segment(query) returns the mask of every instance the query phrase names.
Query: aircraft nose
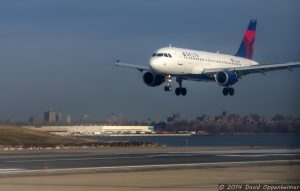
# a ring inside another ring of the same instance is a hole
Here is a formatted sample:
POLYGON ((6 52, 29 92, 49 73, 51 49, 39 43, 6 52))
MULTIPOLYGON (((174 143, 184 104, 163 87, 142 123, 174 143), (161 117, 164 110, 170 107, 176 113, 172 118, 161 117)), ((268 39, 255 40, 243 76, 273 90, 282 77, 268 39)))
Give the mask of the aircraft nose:
POLYGON ((157 71, 159 67, 159 64, 157 60, 155 59, 151 59, 149 63, 149 67, 152 69, 150 70, 157 71))

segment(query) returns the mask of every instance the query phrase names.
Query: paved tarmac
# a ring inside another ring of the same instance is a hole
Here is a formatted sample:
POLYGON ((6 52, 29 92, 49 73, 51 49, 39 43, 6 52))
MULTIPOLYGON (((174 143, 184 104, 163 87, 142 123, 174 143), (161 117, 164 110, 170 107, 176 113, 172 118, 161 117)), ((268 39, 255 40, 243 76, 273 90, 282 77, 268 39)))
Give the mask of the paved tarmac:
POLYGON ((266 164, 300 162, 300 151, 296 149, 292 150, 288 149, 220 149, 212 148, 208 149, 192 148, 182 148, 175 150, 174 149, 162 148, 156 149, 155 147, 150 149, 141 149, 137 148, 129 149, 118 152, 118 149, 112 149, 108 151, 107 149, 97 149, 86 152, 79 151, 57 152, 49 151, 31 152, 29 151, 0 153, 0 176, 11 174, 30 173, 37 173, 46 171, 50 173, 72 173, 82 171, 117 171, 140 170, 186 168, 206 167, 236 165, 266 164))
POLYGON ((299 184, 300 180, 299 173, 300 165, 281 165, 271 166, 267 165, 265 166, 247 166, 218 168, 188 169, 158 170, 144 171, 116 172, 97 173, 93 172, 89 173, 54 175, 28 176, 13 176, 0 178, 0 190, 7 191, 138 191, 142 190, 153 191, 183 191, 218 191, 218 184, 224 183, 239 184, 299 184))

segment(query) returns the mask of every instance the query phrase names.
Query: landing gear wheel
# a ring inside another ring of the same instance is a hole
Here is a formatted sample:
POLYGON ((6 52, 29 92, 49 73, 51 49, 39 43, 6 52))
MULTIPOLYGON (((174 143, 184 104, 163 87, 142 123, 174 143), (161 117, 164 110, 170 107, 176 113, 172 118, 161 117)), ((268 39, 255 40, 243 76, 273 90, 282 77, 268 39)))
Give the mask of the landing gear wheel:
POLYGON ((184 97, 187 93, 187 92, 186 88, 181 88, 181 93, 184 97))
POLYGON ((179 88, 181 87, 175 89, 175 93, 178 97, 180 95, 184 96, 188 93, 187 92, 186 88, 179 88))
POLYGON ((171 91, 172 87, 171 89, 171 86, 164 86, 164 90, 167 91, 171 91))
POLYGON ((235 88, 230 87, 232 88, 228 88, 228 92, 230 96, 233 96, 235 92, 234 89, 235 88))
POLYGON ((223 95, 226 96, 227 96, 229 92, 227 87, 226 87, 224 88, 223 89, 223 95))
POLYGON ((187 92, 186 88, 184 88, 182 87, 182 83, 183 79, 182 78, 178 78, 177 76, 176 81, 178 82, 179 86, 179 87, 175 89, 175 93, 178 97, 180 95, 184 96, 188 93, 187 92))

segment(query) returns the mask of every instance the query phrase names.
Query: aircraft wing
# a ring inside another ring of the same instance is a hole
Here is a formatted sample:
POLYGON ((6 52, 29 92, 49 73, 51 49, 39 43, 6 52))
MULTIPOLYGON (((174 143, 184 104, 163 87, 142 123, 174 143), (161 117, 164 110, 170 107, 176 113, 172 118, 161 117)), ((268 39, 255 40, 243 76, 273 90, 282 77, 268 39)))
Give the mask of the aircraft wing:
POLYGON ((118 59, 115 63, 116 66, 126 67, 129 68, 133 68, 138 70, 142 72, 142 71, 147 70, 145 71, 150 71, 150 68, 148 66, 138 65, 131 64, 119 62, 121 61, 119 60, 118 59))
MULTIPOLYGON (((275 64, 269 64, 255 65, 244 67, 238 67, 230 68, 226 68, 227 70, 234 71, 240 76, 246 75, 254 73, 260 73, 264 74, 266 72, 272 71, 285 69, 292 70, 293 68, 300 67, 300 62, 289 62, 291 63, 275 64)), ((216 73, 217 72, 222 71, 225 69, 223 68, 216 68, 212 69, 205 69, 204 68, 203 73, 208 74, 216 73)))

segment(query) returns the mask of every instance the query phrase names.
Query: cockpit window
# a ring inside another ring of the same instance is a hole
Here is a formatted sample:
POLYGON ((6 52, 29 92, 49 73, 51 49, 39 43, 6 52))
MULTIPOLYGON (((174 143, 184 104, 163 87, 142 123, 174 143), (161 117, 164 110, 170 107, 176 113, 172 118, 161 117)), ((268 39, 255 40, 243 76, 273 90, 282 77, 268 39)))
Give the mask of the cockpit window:
POLYGON ((170 57, 171 58, 172 57, 171 54, 167 53, 153 53, 152 57, 157 57, 155 56, 159 57, 163 57, 161 56, 166 57, 170 57))

